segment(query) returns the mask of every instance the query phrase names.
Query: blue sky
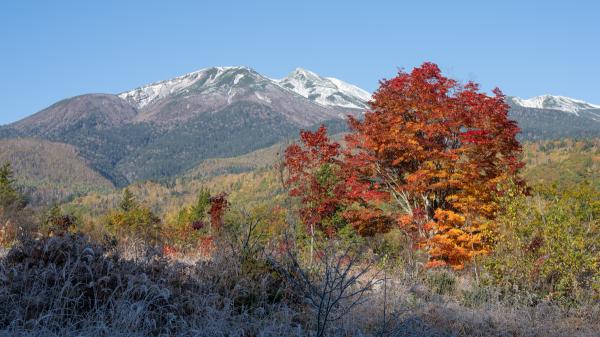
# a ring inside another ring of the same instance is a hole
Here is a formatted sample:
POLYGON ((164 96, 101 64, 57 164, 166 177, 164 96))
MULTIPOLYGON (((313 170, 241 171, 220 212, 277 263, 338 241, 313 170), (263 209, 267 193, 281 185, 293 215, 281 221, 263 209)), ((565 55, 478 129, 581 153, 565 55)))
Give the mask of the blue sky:
POLYGON ((369 90, 375 90, 379 79, 393 76, 398 68, 409 69, 426 61, 436 62, 450 76, 463 81, 472 80, 479 82, 486 91, 498 85, 506 94, 527 97, 548 93, 569 96, 600 104, 600 1, 369 1, 153 1, 7 1, 0 3, 0 124, 9 123, 31 114, 61 99, 89 92, 117 93, 146 83, 169 78, 208 66, 227 65, 247 65, 268 76, 278 78, 300 66, 323 75, 336 77, 369 90))

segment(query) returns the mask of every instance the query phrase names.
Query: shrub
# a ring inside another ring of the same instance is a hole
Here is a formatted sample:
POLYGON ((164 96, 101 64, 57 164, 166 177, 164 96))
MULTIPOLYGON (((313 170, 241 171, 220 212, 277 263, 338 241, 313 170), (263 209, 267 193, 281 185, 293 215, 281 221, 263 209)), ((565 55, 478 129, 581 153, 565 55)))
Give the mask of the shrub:
POLYGON ((509 291, 530 291, 538 295, 540 299, 554 300, 566 305, 599 297, 600 291, 600 191, 585 182, 560 191, 556 188, 541 189, 532 197, 506 195, 504 212, 499 219, 500 227, 499 240, 495 252, 486 262, 486 267, 494 283, 509 291))
POLYGON ((432 291, 439 295, 450 295, 454 293, 456 286, 457 281, 455 275, 450 271, 441 269, 443 270, 431 270, 425 273, 425 281, 428 286, 432 289, 432 291))

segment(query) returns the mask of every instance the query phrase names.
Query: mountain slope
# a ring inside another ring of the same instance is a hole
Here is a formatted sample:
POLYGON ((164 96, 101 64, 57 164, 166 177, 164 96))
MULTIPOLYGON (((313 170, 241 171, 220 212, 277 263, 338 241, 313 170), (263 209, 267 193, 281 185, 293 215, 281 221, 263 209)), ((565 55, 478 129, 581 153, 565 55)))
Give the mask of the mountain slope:
MULTIPOLYGON (((124 186, 134 181, 163 179, 184 173, 204 160, 211 158, 239 156, 296 136, 300 129, 314 127, 324 122, 337 130, 345 127, 344 119, 348 114, 360 116, 362 110, 355 108, 365 104, 352 94, 357 93, 365 97, 365 93, 339 80, 328 79, 326 83, 337 83, 338 92, 344 88, 346 100, 358 103, 349 106, 344 100, 337 104, 324 104, 295 92, 247 67, 214 67, 204 69, 169 80, 153 83, 118 95, 90 94, 61 101, 28 118, 0 129, 0 138, 31 137, 70 144, 76 147, 98 172, 118 186, 124 186)), ((328 88, 323 87, 322 94, 332 96, 328 88)))
POLYGON ((0 140, 0 163, 10 162, 15 173, 19 186, 23 187, 34 205, 38 205, 53 201, 62 201, 86 194, 91 191, 109 191, 113 189, 113 184, 93 170, 86 161, 77 154, 77 150, 71 145, 56 143, 35 139, 26 139, 16 138, 0 140))
POLYGON ((520 136, 522 139, 535 140, 565 138, 575 138, 596 137, 600 136, 600 108, 596 105, 563 96, 544 95, 528 99, 524 99, 516 97, 508 97, 507 102, 511 108, 510 111, 510 117, 517 121, 522 131, 520 136))
POLYGON ((209 158, 236 156, 269 146, 286 138, 295 137, 299 130, 300 126, 291 122, 269 106, 250 102, 236 102, 218 111, 197 117, 189 120, 175 128, 167 130, 154 138, 144 147, 132 152, 126 159, 119 162, 116 167, 119 172, 123 172, 129 181, 166 178, 185 172, 203 160, 209 158))
POLYGON ((106 94, 87 94, 60 101, 45 109, 33 115, 11 125, 12 128, 24 133, 34 134, 38 136, 54 136, 62 133, 80 129, 93 129, 97 130, 108 129, 120 126, 128 122, 132 121, 137 114, 137 110, 125 101, 114 95, 106 94))

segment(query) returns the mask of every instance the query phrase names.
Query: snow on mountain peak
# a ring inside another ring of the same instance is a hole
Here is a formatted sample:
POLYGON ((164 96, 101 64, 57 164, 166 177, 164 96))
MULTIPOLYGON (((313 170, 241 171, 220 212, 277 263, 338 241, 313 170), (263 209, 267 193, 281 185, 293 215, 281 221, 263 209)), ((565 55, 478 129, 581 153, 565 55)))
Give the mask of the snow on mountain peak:
POLYGON ((356 109, 363 109, 367 108, 367 103, 371 98, 371 94, 360 88, 337 79, 322 77, 311 71, 301 68, 297 68, 286 77, 275 81, 281 86, 309 99, 318 104, 325 106, 335 106, 356 109))
MULTIPOLYGON (((159 101, 171 95, 181 93, 187 90, 215 90, 223 88, 243 87, 257 82, 273 84, 300 95, 321 106, 331 106, 355 109, 367 109, 367 103, 371 98, 371 94, 360 88, 337 79, 322 77, 311 71, 301 68, 297 68, 285 78, 280 80, 271 80, 259 74, 251 68, 244 66, 231 66, 227 67, 214 67, 202 69, 179 77, 150 84, 117 95, 139 109, 159 101)), ((229 91, 235 95, 234 91, 229 91)))
POLYGON ((563 111, 575 114, 577 115, 579 111, 583 110, 600 108, 600 106, 592 104, 579 100, 567 97, 551 95, 546 94, 546 95, 537 96, 529 99, 524 99, 517 97, 512 97, 511 99, 513 103, 521 107, 543 109, 550 109, 563 111))
POLYGON ((183 91, 202 80, 202 86, 205 87, 222 84, 221 81, 225 79, 234 81, 229 85, 237 85, 241 79, 248 75, 256 78, 263 77, 247 66, 227 66, 225 67, 214 67, 206 68, 167 80, 156 82, 119 94, 118 96, 136 106, 138 109, 169 96, 183 91), (225 76, 230 73, 233 77, 225 76))

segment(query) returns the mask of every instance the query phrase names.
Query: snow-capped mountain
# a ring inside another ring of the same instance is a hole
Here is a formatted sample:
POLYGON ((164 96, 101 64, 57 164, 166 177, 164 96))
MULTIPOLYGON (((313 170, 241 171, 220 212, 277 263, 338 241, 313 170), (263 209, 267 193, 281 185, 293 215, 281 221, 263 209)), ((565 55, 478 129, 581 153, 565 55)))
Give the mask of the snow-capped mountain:
MULTIPOLYGON (((289 91, 300 95, 319 105, 327 107, 339 107, 349 109, 365 109, 372 95, 360 88, 335 78, 328 78, 322 77, 310 71, 298 68, 283 79, 277 80, 270 79, 245 66, 234 66, 232 67, 215 67, 202 69, 179 77, 146 85, 117 95, 139 109, 140 109, 174 95, 189 93, 193 91, 215 92, 226 88, 231 89, 227 94, 230 103, 236 94, 247 89, 249 85, 258 83, 263 87, 269 85, 282 87, 289 91)), ((269 98, 257 93, 257 98, 267 101, 269 98)))
POLYGON ((235 96, 236 92, 233 87, 241 88, 245 85, 260 83, 265 84, 271 80, 259 74, 252 69, 244 66, 232 66, 228 67, 216 67, 206 68, 183 75, 172 79, 161 81, 146 85, 117 95, 139 109, 140 109, 157 102, 170 96, 189 93, 191 91, 212 92, 220 90, 227 89, 229 98, 235 96))
POLYGON ((509 114, 511 118, 517 121, 521 130, 520 137, 523 139, 553 139, 565 137, 572 138, 598 137, 600 134, 600 106, 588 103, 580 100, 562 96, 543 95, 528 99, 524 99, 517 97, 507 97, 507 103, 511 106, 509 114))
POLYGON ((325 122, 333 130, 344 130, 346 124, 344 118, 349 115, 359 116, 370 96, 365 91, 336 79, 324 78, 307 71, 298 71, 283 80, 273 80, 248 67, 214 67, 203 69, 178 77, 149 84, 117 95, 105 94, 88 94, 64 100, 27 118, 0 129, 0 138, 33 137, 74 145, 96 170, 119 186, 138 180, 155 179, 180 174, 204 159, 244 154, 296 136, 301 129, 311 129, 325 122))
MULTIPOLYGON (((146 122, 150 121, 162 124, 171 124, 176 121, 186 121, 204 114, 218 111, 237 102, 257 104, 267 106, 280 114, 293 123, 304 126, 308 126, 328 120, 344 118, 347 114, 359 114, 358 105, 362 103, 361 98, 352 97, 350 91, 346 94, 338 93, 339 97, 346 97, 346 100, 338 100, 336 104, 322 104, 281 85, 279 81, 268 78, 248 67, 216 67, 203 69, 169 80, 154 83, 120 94, 119 97, 125 100, 137 108, 141 112, 135 119, 139 122, 146 122), (348 104, 354 100, 357 104, 348 104)), ((349 88, 363 95, 358 88, 354 89, 349 85, 335 79, 341 88, 349 88)), ((323 90, 322 94, 333 94, 332 87, 329 91, 323 90)))
POLYGON ((322 77, 313 72, 298 67, 297 69, 284 78, 276 81, 280 85, 309 99, 323 106, 337 106, 346 108, 361 109, 367 108, 367 103, 371 98, 371 94, 364 90, 356 86, 347 83, 335 78, 327 77, 322 77))
POLYGON ((542 95, 528 99, 524 99, 517 97, 510 97, 508 101, 515 105, 526 108, 558 110, 576 114, 580 111, 600 108, 600 106, 592 104, 579 100, 563 96, 547 95, 542 95))

